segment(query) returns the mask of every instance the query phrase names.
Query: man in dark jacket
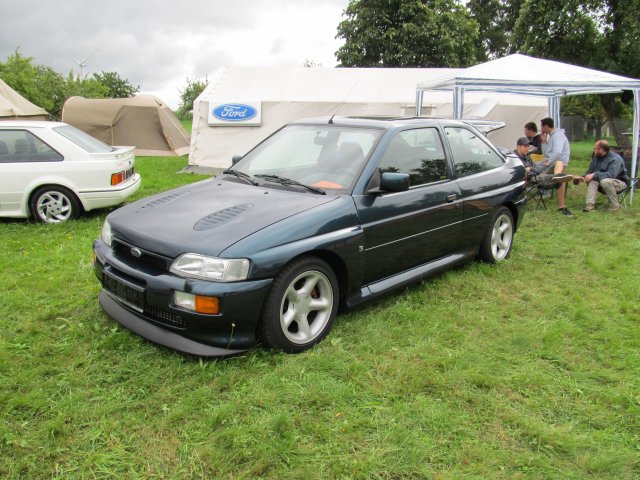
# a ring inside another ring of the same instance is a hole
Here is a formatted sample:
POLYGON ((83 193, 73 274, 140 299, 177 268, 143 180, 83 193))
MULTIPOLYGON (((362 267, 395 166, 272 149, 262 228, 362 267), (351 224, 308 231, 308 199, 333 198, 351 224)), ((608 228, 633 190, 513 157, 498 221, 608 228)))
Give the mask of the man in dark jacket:
POLYGON ((532 171, 534 167, 534 163, 531 158, 529 154, 529 147, 530 145, 528 137, 520 137, 517 141, 516 148, 513 153, 521 160, 525 167, 528 176, 531 171, 532 171))
POLYGON ((608 201, 607 210, 614 212, 619 210, 620 206, 618 202, 618 193, 626 188, 629 182, 623 160, 617 153, 610 151, 609 143, 605 140, 597 140, 594 146, 594 155, 587 171, 584 176, 574 178, 573 183, 577 184, 583 181, 587 183, 586 205, 583 211, 587 212, 591 212, 595 210, 595 203, 599 186, 607 197, 608 201))

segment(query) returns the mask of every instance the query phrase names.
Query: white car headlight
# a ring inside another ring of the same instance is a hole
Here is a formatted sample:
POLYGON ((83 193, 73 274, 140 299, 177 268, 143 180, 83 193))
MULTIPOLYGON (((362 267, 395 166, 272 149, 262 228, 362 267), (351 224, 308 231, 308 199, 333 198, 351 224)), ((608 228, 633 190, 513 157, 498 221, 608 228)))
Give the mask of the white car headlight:
POLYGON ((112 242, 112 233, 110 225, 110 223, 105 219, 102 229, 101 234, 101 238, 106 245, 111 246, 112 242))
POLYGON ((250 263, 248 259, 225 259, 190 253, 182 255, 175 260, 170 267, 170 271, 175 274, 182 277, 190 277, 221 282, 229 282, 245 280, 248 275, 249 267, 250 263))

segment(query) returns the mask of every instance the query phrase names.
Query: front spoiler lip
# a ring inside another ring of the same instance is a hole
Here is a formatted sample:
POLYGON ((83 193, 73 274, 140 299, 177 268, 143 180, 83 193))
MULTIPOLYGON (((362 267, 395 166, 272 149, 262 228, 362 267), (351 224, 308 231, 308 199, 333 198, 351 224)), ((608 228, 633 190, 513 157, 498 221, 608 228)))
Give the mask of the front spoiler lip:
POLYGON ((245 353, 248 349, 226 349, 200 343, 182 336, 176 333, 168 331, 139 318, 121 305, 115 300, 103 289, 100 293, 99 298, 100 304, 109 316, 126 328, 146 339, 157 344, 167 347, 180 352, 203 357, 228 357, 245 353))

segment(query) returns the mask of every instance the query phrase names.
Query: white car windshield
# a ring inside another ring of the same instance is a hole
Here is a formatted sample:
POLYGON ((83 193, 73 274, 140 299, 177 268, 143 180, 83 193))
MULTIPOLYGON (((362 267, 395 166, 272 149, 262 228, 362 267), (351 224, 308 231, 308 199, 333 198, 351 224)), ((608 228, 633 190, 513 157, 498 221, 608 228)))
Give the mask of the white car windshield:
POLYGON ((54 130, 61 135, 85 150, 89 153, 108 153, 114 151, 115 149, 99 140, 84 132, 70 125, 62 125, 64 126, 54 127, 54 130))
POLYGON ((352 128, 328 124, 326 125, 293 125, 285 127, 246 155, 240 162, 233 166, 232 170, 251 176, 268 180, 276 177, 295 181, 321 190, 338 192, 347 190, 355 181, 369 154, 382 132, 374 129, 352 128))

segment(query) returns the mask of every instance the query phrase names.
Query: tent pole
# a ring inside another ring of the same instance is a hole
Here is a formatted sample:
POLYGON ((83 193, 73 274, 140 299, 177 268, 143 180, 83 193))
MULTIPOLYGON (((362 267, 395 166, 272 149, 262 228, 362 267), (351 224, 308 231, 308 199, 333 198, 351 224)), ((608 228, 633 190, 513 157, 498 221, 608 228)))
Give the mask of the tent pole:
POLYGON ((453 119, 463 119, 464 101, 464 87, 455 86, 453 90, 453 119))
MULTIPOLYGON (((634 110, 632 138, 632 157, 631 172, 629 172, 630 178, 635 178, 637 175, 638 145, 640 125, 640 90, 634 88, 633 92, 634 98, 634 110)), ((630 193, 630 203, 633 204, 634 190, 632 189, 630 193)))
POLYGON ((560 98, 556 96, 548 98, 548 104, 549 116, 554 120, 554 124, 555 128, 561 128, 560 107, 560 98))
POLYGON ((416 93, 416 102, 415 113, 418 118, 422 115, 423 97, 423 91, 421 90, 417 90, 416 93))

